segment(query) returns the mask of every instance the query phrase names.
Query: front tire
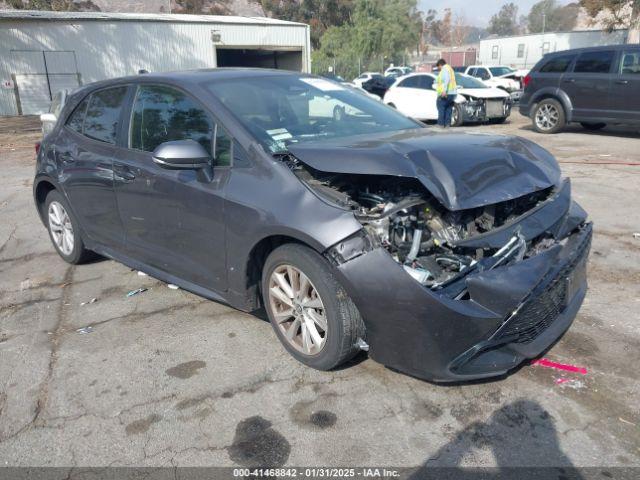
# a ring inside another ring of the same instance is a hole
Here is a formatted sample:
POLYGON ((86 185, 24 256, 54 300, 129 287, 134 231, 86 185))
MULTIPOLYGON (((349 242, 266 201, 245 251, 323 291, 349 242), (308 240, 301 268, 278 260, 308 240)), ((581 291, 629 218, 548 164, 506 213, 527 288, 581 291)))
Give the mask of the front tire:
POLYGON ((79 264, 91 258, 92 252, 86 249, 80 234, 79 224, 73 214, 65 198, 57 190, 52 190, 47 196, 44 205, 44 216, 51 241, 59 255, 67 262, 71 264, 79 264))
POLYGON ((554 99, 545 99, 536 105, 533 115, 533 125, 535 132, 547 134, 553 134, 558 132, 566 125, 566 118, 563 106, 560 102, 554 99))
POLYGON ((301 363, 319 370, 330 370, 352 358, 359 350, 356 344, 359 338, 365 338, 364 325, 357 309, 345 291, 332 274, 329 264, 318 254, 308 247, 297 244, 285 244, 274 250, 268 257, 263 268, 262 285, 263 301, 272 326, 278 338, 288 352, 301 363))
POLYGON ((451 118, 451 126, 453 127, 457 127, 462 126, 464 120, 463 117, 462 107, 458 104, 454 104, 453 107, 451 118))

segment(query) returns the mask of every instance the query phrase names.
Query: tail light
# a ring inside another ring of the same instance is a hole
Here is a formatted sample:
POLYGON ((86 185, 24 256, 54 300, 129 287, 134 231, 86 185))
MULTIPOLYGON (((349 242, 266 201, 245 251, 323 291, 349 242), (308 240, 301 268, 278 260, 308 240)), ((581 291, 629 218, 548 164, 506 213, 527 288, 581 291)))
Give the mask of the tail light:
POLYGON ((41 142, 36 142, 35 145, 35 152, 36 156, 38 155, 40 150, 41 144, 41 142))
POLYGON ((532 79, 530 75, 529 74, 525 76, 523 80, 524 87, 526 88, 531 81, 532 79))

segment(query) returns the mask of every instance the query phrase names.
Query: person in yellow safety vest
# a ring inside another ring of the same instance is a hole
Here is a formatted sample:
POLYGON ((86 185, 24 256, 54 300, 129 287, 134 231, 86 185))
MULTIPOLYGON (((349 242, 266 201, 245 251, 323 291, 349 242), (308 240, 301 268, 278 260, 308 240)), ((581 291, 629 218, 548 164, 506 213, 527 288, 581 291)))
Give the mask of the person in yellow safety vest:
POLYGON ((452 68, 448 65, 444 59, 440 59, 436 64, 440 71, 439 71, 436 82, 438 119, 438 126, 445 128, 451 126, 451 119, 457 91, 457 85, 455 77, 455 73, 452 68))

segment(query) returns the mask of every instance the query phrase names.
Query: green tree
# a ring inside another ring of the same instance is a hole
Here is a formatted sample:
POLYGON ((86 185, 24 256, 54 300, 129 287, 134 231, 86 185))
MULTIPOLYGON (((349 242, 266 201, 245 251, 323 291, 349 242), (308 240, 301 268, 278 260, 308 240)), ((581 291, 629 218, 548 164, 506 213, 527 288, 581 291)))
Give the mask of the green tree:
POLYGON ((342 25, 328 28, 320 40, 320 48, 313 52, 313 68, 316 73, 326 73, 329 67, 335 67, 334 72, 348 79, 355 77, 359 70, 380 70, 390 63, 400 64, 407 49, 417 46, 422 30, 422 18, 416 8, 416 0, 356 0, 351 19, 342 25))
POLYGON ((504 4, 498 13, 493 15, 490 20, 488 30, 489 33, 501 36, 506 36, 515 35, 520 33, 518 22, 518 8, 516 4, 512 3, 504 4))
POLYGON ((562 31, 571 31, 575 26, 580 7, 576 2, 565 6, 559 6, 556 0, 543 0, 533 5, 527 18, 528 29, 530 33, 539 33, 545 31, 553 32, 562 31))
POLYGON ((292 21, 300 22, 309 24, 311 29, 310 37, 313 48, 319 48, 320 44, 320 39, 327 30, 333 26, 340 26, 349 21, 355 0, 261 0, 262 6, 266 13, 275 18, 292 21))

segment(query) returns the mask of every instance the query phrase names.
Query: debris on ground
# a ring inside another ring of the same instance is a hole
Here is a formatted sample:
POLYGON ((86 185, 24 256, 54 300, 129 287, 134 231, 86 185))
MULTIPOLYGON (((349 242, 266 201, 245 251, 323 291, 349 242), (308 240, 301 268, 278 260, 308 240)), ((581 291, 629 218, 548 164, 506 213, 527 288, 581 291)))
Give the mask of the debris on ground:
POLYGON ((180 288, 177 285, 173 284, 169 283, 171 284, 167 284, 168 288, 174 290, 176 290, 180 288))
POLYGON ((87 327, 80 328, 76 330, 77 333, 82 334, 88 334, 93 332, 94 330, 94 328, 90 326, 85 326, 87 327))
POLYGON ((94 297, 95 298, 91 298, 89 301, 83 302, 80 305, 82 306, 94 303, 98 301, 98 299, 94 297))
POLYGON ((588 374, 586 368, 568 364, 564 364, 556 362, 551 361, 545 358, 541 358, 531 362, 531 365, 536 366, 541 366, 547 368, 551 368, 559 370, 577 373, 584 375, 588 374))
POLYGON ((29 279, 24 279, 20 284, 20 291, 26 290, 31 288, 31 280, 29 279))
POLYGON ((575 390, 579 390, 585 388, 586 384, 582 381, 577 379, 572 379, 564 377, 560 377, 555 380, 555 384, 574 389, 575 390))
POLYGON ((619 420, 624 423, 634 426, 636 426, 636 424, 625 419, 621 417, 619 417, 619 420))
POLYGON ((142 287, 131 291, 126 294, 126 297, 131 297, 139 294, 144 292, 148 290, 147 288, 142 287))
POLYGON ((144 272, 140 271, 138 271, 137 274, 139 276, 144 277, 148 276, 148 274, 144 272))
POLYGON ((634 232, 633 234, 633 238, 638 239, 640 239, 640 232, 634 232))

